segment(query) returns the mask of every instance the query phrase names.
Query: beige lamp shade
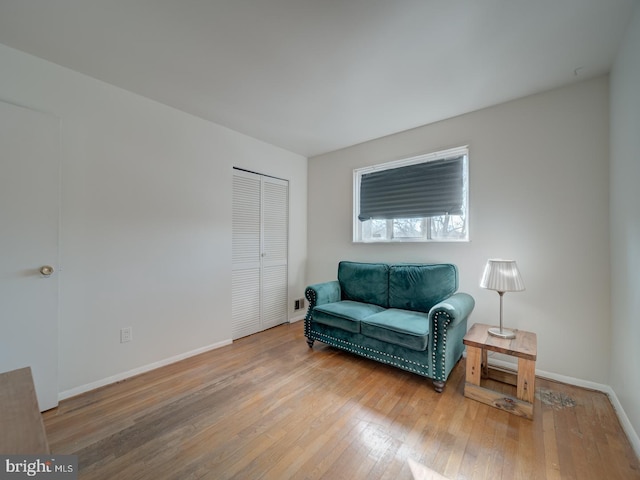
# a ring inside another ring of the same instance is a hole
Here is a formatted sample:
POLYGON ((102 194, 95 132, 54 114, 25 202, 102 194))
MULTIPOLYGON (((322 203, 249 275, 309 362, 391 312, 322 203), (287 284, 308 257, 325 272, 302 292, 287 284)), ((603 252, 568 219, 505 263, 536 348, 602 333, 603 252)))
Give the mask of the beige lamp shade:
POLYGON ((524 282, 521 277, 515 261, 502 259, 489 259, 486 264, 480 284, 482 288, 494 290, 499 292, 520 291, 525 290, 524 282))

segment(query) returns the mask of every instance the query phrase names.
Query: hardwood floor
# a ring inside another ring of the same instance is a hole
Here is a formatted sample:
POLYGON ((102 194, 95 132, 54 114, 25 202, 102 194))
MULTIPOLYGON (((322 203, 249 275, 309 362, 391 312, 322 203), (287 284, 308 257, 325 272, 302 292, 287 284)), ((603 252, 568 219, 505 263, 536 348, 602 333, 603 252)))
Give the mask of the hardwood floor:
MULTIPOLYGON (((413 479, 409 459, 452 479, 640 479, 640 465, 605 394, 537 378, 533 422, 463 397, 464 361, 457 363, 443 394, 437 394, 428 379, 318 344, 309 349, 303 336, 303 322, 284 325, 237 341, 233 344, 61 402, 59 407, 43 414, 52 453, 79 455, 80 479, 304 479, 413 479)), ((492 387, 511 392, 512 387, 492 382, 492 387)))

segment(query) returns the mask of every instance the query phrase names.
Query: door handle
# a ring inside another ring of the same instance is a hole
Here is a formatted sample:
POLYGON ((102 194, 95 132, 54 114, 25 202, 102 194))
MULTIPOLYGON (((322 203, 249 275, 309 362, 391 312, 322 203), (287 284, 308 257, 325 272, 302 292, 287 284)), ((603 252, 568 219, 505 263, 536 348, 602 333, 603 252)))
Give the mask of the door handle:
POLYGON ((48 265, 44 265, 39 270, 42 275, 47 277, 53 274, 54 270, 54 268, 53 267, 48 265))

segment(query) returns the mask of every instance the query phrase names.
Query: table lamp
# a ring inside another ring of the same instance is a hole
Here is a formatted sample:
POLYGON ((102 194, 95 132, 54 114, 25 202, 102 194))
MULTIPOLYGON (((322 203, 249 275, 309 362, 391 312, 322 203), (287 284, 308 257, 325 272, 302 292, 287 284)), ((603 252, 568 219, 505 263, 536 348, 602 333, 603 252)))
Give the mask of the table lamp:
POLYGON ((524 284, 514 260, 494 259, 489 259, 486 264, 480 284, 480 287, 497 291, 500 297, 500 321, 499 328, 492 327, 488 330, 489 334, 495 336, 502 338, 509 339, 515 338, 516 335, 514 331, 503 328, 503 296, 505 292, 516 291, 522 291, 525 289, 524 284))

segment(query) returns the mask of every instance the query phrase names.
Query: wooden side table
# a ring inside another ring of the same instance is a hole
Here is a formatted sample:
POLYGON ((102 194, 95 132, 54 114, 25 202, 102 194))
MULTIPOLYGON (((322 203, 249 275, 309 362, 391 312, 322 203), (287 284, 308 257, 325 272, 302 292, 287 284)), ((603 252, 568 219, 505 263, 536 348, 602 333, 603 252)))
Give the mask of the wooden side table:
POLYGON ((467 347, 466 372, 466 380, 464 390, 465 396, 489 405, 529 419, 533 419, 533 407, 535 395, 535 363, 537 356, 537 338, 535 333, 517 330, 515 339, 504 339, 488 334, 489 325, 481 324, 474 324, 464 337, 463 342, 467 347), (487 351, 493 351, 512 356, 518 358, 517 374, 494 367, 489 367, 487 360, 487 351), (516 398, 481 386, 482 378, 489 378, 516 386, 516 398))

